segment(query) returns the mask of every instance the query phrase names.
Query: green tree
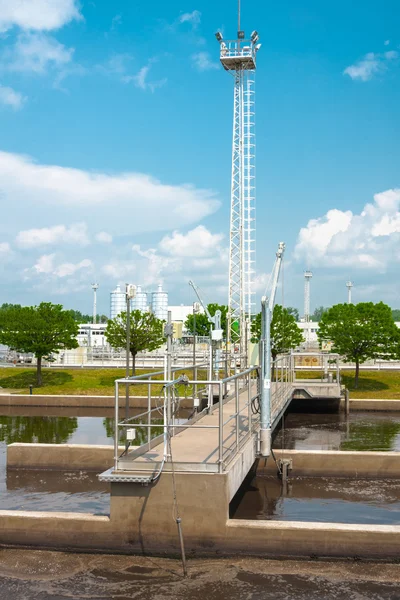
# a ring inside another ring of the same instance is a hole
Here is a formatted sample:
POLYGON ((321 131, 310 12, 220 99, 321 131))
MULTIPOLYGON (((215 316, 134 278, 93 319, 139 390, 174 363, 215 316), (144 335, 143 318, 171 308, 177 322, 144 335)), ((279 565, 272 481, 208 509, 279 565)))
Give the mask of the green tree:
POLYGON ((392 309, 392 316, 394 321, 399 322, 400 322, 400 309, 392 309))
MULTIPOLYGON (((302 332, 297 324, 294 316, 288 312, 288 309, 284 308, 280 305, 275 305, 273 312, 271 324, 271 354, 274 361, 278 355, 298 346, 304 341, 302 332)), ((251 326, 252 342, 256 343, 260 340, 261 334, 261 313, 258 313, 253 321, 251 326)))
MULTIPOLYGON (((198 336, 208 336, 210 332, 210 324, 207 317, 204 313, 197 313, 195 319, 196 327, 196 331, 194 331, 194 318, 193 314, 189 314, 186 320, 184 325, 186 329, 190 334, 194 334, 198 336)), ((219 310, 221 311, 221 324, 224 334, 223 332, 225 338, 226 334, 226 328, 228 307, 225 305, 220 305, 216 303, 211 303, 207 305, 207 307, 211 316, 214 316, 216 311, 219 310)))
POLYGON ((400 331, 394 323, 390 307, 381 302, 376 304, 370 302, 355 304, 339 304, 332 307, 324 313, 319 323, 318 337, 320 345, 324 342, 332 342, 334 351, 338 352, 343 358, 345 362, 354 362, 356 366, 355 375, 355 387, 358 388, 359 372, 360 364, 367 360, 381 358, 386 359, 395 358, 400 355, 400 331))
POLYGON ((43 302, 39 306, 25 307, 15 306, 0 312, 0 343, 7 345, 13 350, 20 352, 33 353, 37 360, 36 380, 38 386, 42 386, 42 360, 63 349, 71 349, 79 347, 76 337, 78 333, 78 326, 68 311, 64 310, 62 306, 43 302))
MULTIPOLYGON (((130 315, 130 350, 132 357, 132 374, 135 375, 135 360, 138 353, 146 350, 151 351, 160 347, 165 342, 164 329, 164 322, 156 317, 151 313, 133 310, 130 315)), ((118 316, 113 319, 108 320, 105 335, 110 345, 116 349, 122 349, 126 347, 127 331, 127 317, 126 312, 121 312, 118 316)))
POLYGON ((7 416, 0 416, 0 442, 5 442, 9 444, 16 442, 30 443, 34 442, 38 443, 59 444, 68 442, 68 440, 78 427, 78 419, 75 417, 33 417, 17 416, 13 417, 7 416))
MULTIPOLYGON (((93 321, 93 315, 85 314, 84 314, 77 310, 71 309, 67 311, 67 312, 71 314, 76 322, 80 324, 85 324, 94 322, 93 321)), ((107 323, 108 319, 109 318, 105 315, 97 315, 96 322, 99 323, 107 323)))
POLYGON ((313 315, 311 315, 310 320, 315 322, 319 322, 323 315, 328 309, 322 306, 315 308, 313 315))
POLYGON ((287 307, 286 309, 289 315, 292 315, 295 319, 296 322, 299 322, 300 318, 298 309, 293 307, 287 307))

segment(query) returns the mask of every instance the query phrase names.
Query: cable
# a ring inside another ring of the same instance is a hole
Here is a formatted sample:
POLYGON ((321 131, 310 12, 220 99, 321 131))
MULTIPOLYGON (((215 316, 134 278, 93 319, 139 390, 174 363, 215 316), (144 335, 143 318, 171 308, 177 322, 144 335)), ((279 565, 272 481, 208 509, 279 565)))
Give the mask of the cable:
POLYGON ((180 514, 176 488, 175 473, 172 451, 171 436, 169 430, 167 432, 167 442, 170 459, 171 463, 171 467, 173 490, 173 510, 172 515, 177 525, 179 538, 181 549, 181 555, 184 578, 187 576, 187 572, 186 559, 182 529, 181 525, 182 521, 180 514))

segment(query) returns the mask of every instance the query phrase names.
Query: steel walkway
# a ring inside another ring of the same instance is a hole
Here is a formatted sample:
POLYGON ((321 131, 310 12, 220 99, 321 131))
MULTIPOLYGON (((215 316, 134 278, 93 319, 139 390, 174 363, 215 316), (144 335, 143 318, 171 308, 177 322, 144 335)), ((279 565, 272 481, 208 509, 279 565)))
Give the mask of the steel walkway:
MULTIPOLYGON (((197 382, 198 385, 206 383, 219 398, 219 402, 209 405, 196 417, 183 423, 172 418, 168 430, 170 436, 160 435, 154 437, 139 447, 121 454, 116 452, 114 467, 101 475, 100 479, 104 481, 136 481, 140 483, 149 483, 155 479, 161 471, 223 473, 228 471, 238 455, 247 445, 256 456, 258 448, 259 424, 258 404, 260 399, 258 371, 255 367, 221 381, 197 382), (227 384, 231 385, 228 395, 224 394, 227 384), (169 436, 170 444, 165 443, 169 436)), ((340 398, 340 382, 322 382, 318 380, 300 380, 293 382, 289 370, 282 370, 283 376, 271 384, 271 430, 274 430, 294 397, 313 398, 340 398)), ((120 421, 116 415, 118 426, 118 439, 121 439, 121 429, 147 427, 150 432, 153 428, 163 429, 159 422, 154 424, 150 418, 155 409, 145 412, 149 420, 145 424, 141 415, 120 421)))

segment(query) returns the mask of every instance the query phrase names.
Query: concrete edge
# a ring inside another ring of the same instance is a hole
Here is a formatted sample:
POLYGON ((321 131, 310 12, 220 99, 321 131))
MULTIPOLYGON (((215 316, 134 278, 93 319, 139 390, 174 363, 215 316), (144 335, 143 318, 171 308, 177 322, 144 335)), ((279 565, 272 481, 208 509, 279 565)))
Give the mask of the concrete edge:
MULTIPOLYGON (((394 411, 392 412, 400 411, 400 399, 362 399, 350 398, 349 402, 350 404, 350 412, 355 411, 370 411, 383 412, 394 411)), ((345 400, 341 400, 341 408, 344 408, 345 404, 345 400)))
MULTIPOLYGON (((115 405, 114 396, 78 395, 49 395, 9 394, 0 394, 0 406, 43 407, 62 407, 97 408, 114 408, 115 405)), ((148 400, 147 396, 130 396, 130 408, 147 408, 148 400)), ((191 408, 194 401, 190 398, 182 398, 181 405, 184 408, 191 408)), ((125 407, 125 396, 119 396, 119 407, 125 407)), ((152 398, 152 407, 154 408, 158 399, 154 395, 152 398)))
MULTIPOLYGON (((289 477, 304 476, 311 477, 315 476, 344 478, 348 477, 361 478, 391 478, 396 479, 400 477, 400 452, 346 451, 340 451, 286 450, 273 450, 277 459, 284 458, 292 460, 292 469, 289 473, 289 477)), ((267 459, 263 465, 259 465, 258 473, 276 474, 277 468, 272 456, 267 459)))
POLYGON ((0 520, 6 518, 13 518, 17 519, 22 518, 35 520, 46 519, 50 518, 54 520, 56 519, 62 521, 81 521, 99 523, 110 523, 110 517, 106 515, 96 515, 92 513, 64 512, 36 511, 8 510, 0 510, 0 520))
MULTIPOLYGON (((114 457, 114 446, 112 445, 58 444, 28 443, 14 443, 7 446, 7 469, 25 469, 38 470, 42 469, 51 470, 62 470, 67 471, 74 470, 103 471, 113 465, 114 457)), ((118 448, 121 452, 125 449, 123 445, 118 448)))
POLYGON ((343 531, 349 532, 384 533, 388 533, 400 535, 400 525, 382 525, 360 524, 352 524, 328 522, 317 522, 262 520, 231 519, 227 521, 227 528, 240 528, 244 526, 248 529, 287 530, 308 530, 313 531, 317 530, 330 532, 343 531))

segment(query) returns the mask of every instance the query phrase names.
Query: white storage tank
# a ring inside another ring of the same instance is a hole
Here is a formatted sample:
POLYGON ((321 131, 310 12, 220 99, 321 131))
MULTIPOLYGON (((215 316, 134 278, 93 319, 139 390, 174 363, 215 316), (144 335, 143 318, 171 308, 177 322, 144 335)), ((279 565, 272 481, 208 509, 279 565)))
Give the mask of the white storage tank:
POLYGON ((168 316, 168 292, 163 291, 161 283, 157 291, 152 293, 152 298, 151 309, 154 315, 158 318, 166 321, 168 316))
POLYGON ((135 297, 132 301, 132 309, 135 310, 139 310, 142 312, 147 312, 148 310, 148 302, 147 293, 143 291, 142 290, 141 286, 137 285, 136 295, 135 297))
POLYGON ((126 297, 125 292, 121 290, 121 286, 117 285, 116 289, 111 292, 110 297, 110 318, 113 319, 122 312, 126 312, 126 297))

